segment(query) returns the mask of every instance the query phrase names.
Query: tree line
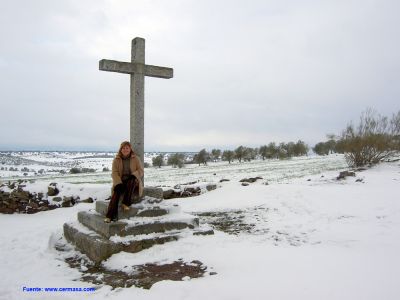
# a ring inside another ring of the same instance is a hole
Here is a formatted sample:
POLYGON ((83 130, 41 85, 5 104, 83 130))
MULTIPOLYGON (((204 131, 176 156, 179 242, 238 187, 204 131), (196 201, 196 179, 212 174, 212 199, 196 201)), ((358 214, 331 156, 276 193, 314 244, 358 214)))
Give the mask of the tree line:
POLYGON ((208 162, 227 161, 230 163, 235 160, 239 162, 245 161, 245 162, 257 159, 285 159, 293 157, 308 155, 309 146, 300 140, 296 143, 292 142, 286 143, 278 143, 272 142, 267 145, 260 146, 259 148, 254 148, 243 146, 242 145, 233 150, 226 150, 222 151, 219 149, 212 149, 210 152, 205 149, 201 150, 193 156, 191 160, 187 160, 185 155, 182 153, 176 153, 169 155, 166 160, 164 154, 161 154, 152 159, 153 165, 159 167, 166 165, 170 165, 174 167, 183 167, 185 163, 195 163, 201 165, 207 165, 208 162))

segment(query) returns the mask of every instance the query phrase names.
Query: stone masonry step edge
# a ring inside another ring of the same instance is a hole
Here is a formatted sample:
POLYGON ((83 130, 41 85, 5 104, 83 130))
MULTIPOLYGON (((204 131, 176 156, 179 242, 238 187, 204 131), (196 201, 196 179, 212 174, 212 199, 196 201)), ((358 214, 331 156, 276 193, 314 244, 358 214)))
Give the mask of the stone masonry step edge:
POLYGON ((134 225, 129 225, 121 220, 116 222, 106 223, 104 221, 104 217, 100 215, 90 212, 82 211, 78 213, 78 218, 79 222, 98 233, 107 238, 108 238, 114 235, 120 236, 137 235, 147 234, 160 232, 164 232, 172 230, 179 230, 187 228, 193 229, 198 227, 199 221, 197 217, 193 217, 192 221, 191 223, 179 221, 169 220, 161 221, 157 221, 150 223, 146 223, 134 225))
POLYGON ((64 230, 64 235, 67 240, 73 244, 83 253, 87 255, 90 259, 96 263, 99 263, 114 254, 123 251, 131 253, 135 253, 151 247, 156 244, 163 244, 166 242, 178 240, 178 235, 172 235, 154 238, 131 241, 127 243, 115 243, 98 235, 86 233, 81 231, 72 224, 74 223, 65 223, 63 228, 64 230))

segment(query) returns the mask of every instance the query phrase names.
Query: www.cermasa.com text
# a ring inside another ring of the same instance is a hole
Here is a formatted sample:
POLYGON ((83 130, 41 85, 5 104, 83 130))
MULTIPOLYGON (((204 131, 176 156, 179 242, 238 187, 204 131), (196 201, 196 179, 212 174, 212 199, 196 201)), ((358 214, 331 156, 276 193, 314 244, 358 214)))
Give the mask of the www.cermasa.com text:
POLYGON ((54 288, 44 287, 46 288, 37 287, 31 288, 33 287, 25 287, 25 286, 22 288, 23 292, 91 292, 95 291, 95 288, 93 287, 81 288, 82 287, 72 288, 66 288, 64 287, 54 288))

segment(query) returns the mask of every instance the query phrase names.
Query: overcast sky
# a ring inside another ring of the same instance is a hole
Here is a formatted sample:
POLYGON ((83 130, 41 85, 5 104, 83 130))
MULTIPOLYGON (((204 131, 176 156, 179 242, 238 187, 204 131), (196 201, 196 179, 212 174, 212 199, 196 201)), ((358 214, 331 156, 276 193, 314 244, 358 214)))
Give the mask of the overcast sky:
POLYGON ((400 0, 293 1, 175 0, 164 1, 100 0, 0 0, 0 150, 25 149, 114 150, 122 140, 129 139, 129 75, 98 71, 98 60, 105 58, 129 62, 131 41, 135 37, 146 38, 146 63, 174 68, 174 79, 145 78, 145 151, 195 151, 205 148, 231 149, 240 145, 257 146, 272 142, 303 140, 312 146, 330 133, 339 133, 350 120, 357 121, 362 111, 369 106, 388 116, 400 109, 400 0))

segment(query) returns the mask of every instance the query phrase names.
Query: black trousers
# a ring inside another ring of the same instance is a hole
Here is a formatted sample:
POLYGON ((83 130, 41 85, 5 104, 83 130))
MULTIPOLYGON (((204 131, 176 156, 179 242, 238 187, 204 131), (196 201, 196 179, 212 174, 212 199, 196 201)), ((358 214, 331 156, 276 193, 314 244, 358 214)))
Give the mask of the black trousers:
POLYGON ((120 192, 114 191, 112 196, 108 207, 108 211, 106 217, 111 219, 112 220, 117 220, 118 218, 118 203, 121 196, 123 193, 123 199, 122 203, 128 206, 132 205, 132 198, 139 195, 139 186, 138 181, 135 176, 131 178, 123 181, 122 182, 123 189, 120 192))

